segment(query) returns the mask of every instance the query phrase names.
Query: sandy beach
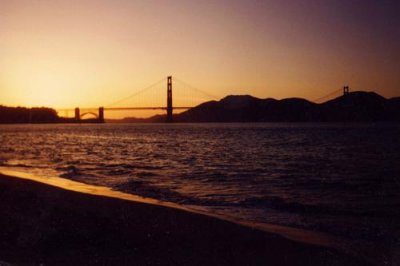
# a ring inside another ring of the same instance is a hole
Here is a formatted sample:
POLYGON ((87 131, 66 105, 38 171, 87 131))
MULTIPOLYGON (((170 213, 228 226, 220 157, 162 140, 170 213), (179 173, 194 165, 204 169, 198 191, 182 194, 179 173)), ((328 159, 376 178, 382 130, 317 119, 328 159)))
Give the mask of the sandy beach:
POLYGON ((0 175, 0 261, 12 264, 75 265, 91 265, 96 264, 121 265, 368 265, 362 261, 329 248, 292 241, 277 235, 203 215, 163 206, 87 194, 67 190, 25 179, 0 175))

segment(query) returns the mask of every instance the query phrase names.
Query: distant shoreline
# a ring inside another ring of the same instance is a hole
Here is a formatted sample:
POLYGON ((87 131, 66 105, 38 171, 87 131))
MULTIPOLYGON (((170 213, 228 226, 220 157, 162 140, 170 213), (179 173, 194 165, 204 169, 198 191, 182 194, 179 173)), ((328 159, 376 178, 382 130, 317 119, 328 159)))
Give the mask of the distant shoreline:
MULTIPOLYGON (((238 122, 245 123, 270 122, 400 122, 400 97, 387 99, 373 92, 358 91, 346 94, 326 102, 317 104, 301 98, 289 98, 280 100, 270 99, 261 99, 248 95, 234 95, 228 96, 218 101, 212 101, 206 102, 181 113, 173 115, 173 123, 234 123, 238 122)), ((54 109, 48 108, 38 108, 8 107, 0 106, 0 124, 17 123, 89 123, 163 123, 167 121, 167 115, 157 115, 147 118, 128 117, 121 119, 109 119, 105 116, 105 121, 99 118, 88 119, 59 117, 54 109)))

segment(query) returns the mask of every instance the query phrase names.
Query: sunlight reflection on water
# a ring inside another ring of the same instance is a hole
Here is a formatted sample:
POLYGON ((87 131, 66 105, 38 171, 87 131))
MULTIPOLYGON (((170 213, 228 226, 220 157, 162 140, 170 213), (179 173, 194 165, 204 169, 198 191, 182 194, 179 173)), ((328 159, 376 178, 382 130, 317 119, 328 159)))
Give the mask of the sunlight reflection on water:
POLYGON ((206 124, 164 125, 160 124, 126 125, 48 125, 0 126, 0 166, 26 172, 45 177, 57 176, 90 184, 105 186, 116 190, 188 206, 197 206, 208 211, 255 222, 285 225, 325 232, 366 242, 389 238, 398 223, 397 217, 400 201, 398 194, 400 173, 400 126, 387 124, 367 124, 349 125, 319 124, 206 124))

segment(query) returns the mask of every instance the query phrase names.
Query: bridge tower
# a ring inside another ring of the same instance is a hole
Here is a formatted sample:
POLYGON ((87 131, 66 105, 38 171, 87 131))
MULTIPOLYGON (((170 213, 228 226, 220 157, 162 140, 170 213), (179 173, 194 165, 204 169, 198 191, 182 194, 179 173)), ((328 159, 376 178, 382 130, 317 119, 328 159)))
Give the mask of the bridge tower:
POLYGON ((99 123, 104 123, 105 119, 104 121, 104 107, 99 107, 98 114, 98 119, 99 123))
POLYGON ((344 86, 343 89, 343 94, 344 96, 349 94, 349 86, 344 86))
POLYGON ((75 119, 76 121, 80 121, 80 110, 77 106, 77 108, 75 108, 75 119))
POLYGON ((169 123, 173 122, 173 114, 172 97, 172 76, 168 76, 167 81, 167 123, 169 123))

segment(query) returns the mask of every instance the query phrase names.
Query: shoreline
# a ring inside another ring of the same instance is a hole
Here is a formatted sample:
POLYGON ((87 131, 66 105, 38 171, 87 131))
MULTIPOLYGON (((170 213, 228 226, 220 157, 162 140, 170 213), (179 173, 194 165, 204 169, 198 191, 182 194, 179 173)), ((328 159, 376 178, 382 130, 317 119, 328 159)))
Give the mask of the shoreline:
POLYGON ((279 265, 322 265, 332 263, 339 265, 370 265, 361 259, 343 253, 332 248, 297 242, 283 237, 279 234, 261 230, 256 226, 250 227, 187 210, 156 201, 150 202, 143 198, 135 196, 137 200, 112 197, 98 194, 97 187, 75 182, 75 189, 86 189, 86 192, 62 188, 25 177, 14 177, 0 174, 0 213, 3 218, 0 222, 0 261, 6 261, 12 264, 70 264, 74 263, 85 264, 102 264, 107 263, 160 265, 258 265, 262 264, 279 265))
POLYGON ((269 233, 276 234, 288 239, 307 244, 339 249, 338 244, 343 240, 326 234, 309 230, 273 224, 267 224, 235 219, 231 217, 224 216, 209 212, 191 208, 176 203, 163 201, 152 198, 145 197, 112 189, 108 187, 93 185, 65 178, 59 177, 42 178, 26 172, 4 169, 0 166, 0 176, 3 175, 10 177, 25 179, 67 190, 96 196, 100 196, 154 205, 180 210, 191 213, 203 215, 259 230, 269 233))

